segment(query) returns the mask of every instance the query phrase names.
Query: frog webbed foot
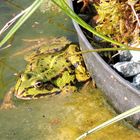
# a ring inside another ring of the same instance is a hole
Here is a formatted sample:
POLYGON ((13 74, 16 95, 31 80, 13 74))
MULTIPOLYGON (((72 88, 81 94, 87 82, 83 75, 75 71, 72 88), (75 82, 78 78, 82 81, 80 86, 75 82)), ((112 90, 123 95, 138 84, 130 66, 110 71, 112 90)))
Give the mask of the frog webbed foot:
POLYGON ((15 108, 15 105, 13 103, 9 102, 10 103, 2 103, 1 107, 0 105, 0 110, 11 109, 15 108))
POLYGON ((12 100, 13 92, 14 94, 14 89, 12 88, 8 91, 10 92, 7 92, 5 96, 1 105, 0 106, 0 110, 6 109, 10 109, 15 108, 15 106, 12 100))

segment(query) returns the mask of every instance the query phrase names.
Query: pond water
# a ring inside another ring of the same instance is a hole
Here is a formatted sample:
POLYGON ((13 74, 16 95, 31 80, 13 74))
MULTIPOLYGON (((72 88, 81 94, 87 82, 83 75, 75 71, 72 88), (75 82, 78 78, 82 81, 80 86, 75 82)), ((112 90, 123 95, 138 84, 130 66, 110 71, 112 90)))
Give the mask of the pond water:
MULTIPOLYGON (((16 107, 11 109, 0 110, 0 139, 3 140, 28 140, 26 139, 35 140, 73 140, 80 135, 86 131, 115 116, 116 114, 107 103, 101 91, 93 87, 92 82, 89 82, 78 92, 71 95, 59 95, 48 98, 44 98, 36 100, 25 101, 17 99, 14 96, 13 101, 16 107)), ((25 67, 26 63, 24 60, 24 56, 28 51, 32 49, 30 46, 35 47, 39 43, 47 40, 50 36, 55 38, 64 36, 68 38, 71 42, 77 42, 77 36, 70 19, 62 12, 55 7, 51 9, 44 12, 44 7, 48 8, 47 2, 26 22, 9 42, 12 43, 12 47, 4 50, 0 51, 0 94, 0 102, 2 103, 5 94, 9 91, 10 87, 14 86, 17 78, 13 74, 23 71, 25 67)), ((98 140, 136 140, 140 139, 140 133, 129 125, 126 122, 122 121, 104 129, 103 130, 89 136, 85 139, 89 140, 93 139, 98 140)), ((25 0, 20 1, 16 0, 11 1, 1 1, 0 8, 0 29, 9 20, 16 14, 29 5, 33 0, 29 2, 25 0)))

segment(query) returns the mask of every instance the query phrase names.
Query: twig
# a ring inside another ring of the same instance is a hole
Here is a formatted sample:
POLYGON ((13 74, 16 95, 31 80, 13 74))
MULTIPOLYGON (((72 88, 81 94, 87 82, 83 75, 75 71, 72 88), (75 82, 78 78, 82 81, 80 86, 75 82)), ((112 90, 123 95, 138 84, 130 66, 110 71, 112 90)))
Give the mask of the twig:
POLYGON ((1 51, 10 47, 11 47, 11 44, 9 44, 3 48, 0 48, 0 52, 1 51))
POLYGON ((0 47, 2 47, 7 41, 20 27, 35 11, 41 4, 44 0, 35 0, 32 4, 32 5, 25 9, 27 10, 23 12, 25 13, 23 14, 22 15, 18 21, 17 20, 17 24, 16 22, 13 28, 12 28, 2 40, 0 43, 0 47))
POLYGON ((9 21, 8 21, 0 31, 0 35, 4 32, 12 25, 13 25, 14 22, 25 13, 29 11, 28 10, 31 8, 29 7, 27 8, 21 12, 9 21))
POLYGON ((138 16, 134 8, 134 5, 140 0, 131 0, 133 1, 129 0, 128 2, 128 6, 129 4, 134 14, 134 16, 135 16, 138 23, 139 28, 140 26, 140 21, 138 16))

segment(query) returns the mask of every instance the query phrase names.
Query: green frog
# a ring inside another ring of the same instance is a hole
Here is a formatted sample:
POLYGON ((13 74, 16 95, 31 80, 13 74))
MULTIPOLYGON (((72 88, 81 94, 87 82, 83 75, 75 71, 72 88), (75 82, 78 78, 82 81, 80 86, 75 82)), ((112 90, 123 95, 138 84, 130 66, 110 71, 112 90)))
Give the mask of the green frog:
POLYGON ((59 47, 53 46, 52 47, 48 49, 47 47, 41 47, 36 51, 26 57, 26 61, 28 61, 28 63, 25 70, 20 76, 16 84, 14 92, 16 97, 18 98, 27 100, 28 99, 36 99, 40 97, 44 97, 44 96, 57 94, 62 92, 63 93, 72 92, 76 90, 75 84, 76 82, 80 82, 87 81, 90 77, 85 67, 83 59, 81 54, 76 53, 79 52, 79 47, 75 44, 70 44, 68 45, 59 47))
MULTIPOLYGON (((89 74, 86 69, 82 56, 79 49, 78 45, 69 43, 70 44, 64 45, 60 45, 55 44, 48 48, 49 47, 40 47, 29 55, 25 57, 26 62, 27 60, 27 65, 24 72, 20 75, 14 88, 13 87, 13 92, 14 94, 17 98, 26 100, 33 99, 37 99, 41 97, 48 96, 57 95, 55 94, 63 93, 65 94, 74 92, 77 89, 75 85, 76 82, 82 82, 86 81, 90 78, 89 74)), ((12 107, 13 109, 13 105, 11 106, 10 96, 12 95, 12 91, 9 91, 6 96, 2 105, 1 108, 7 108, 12 107)))

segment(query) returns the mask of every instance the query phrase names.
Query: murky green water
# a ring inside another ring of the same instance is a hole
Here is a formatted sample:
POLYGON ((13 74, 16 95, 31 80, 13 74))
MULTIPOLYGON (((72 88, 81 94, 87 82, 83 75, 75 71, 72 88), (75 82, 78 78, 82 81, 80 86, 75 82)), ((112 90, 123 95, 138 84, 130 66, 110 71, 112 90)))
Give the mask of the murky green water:
MULTIPOLYGON (((112 110, 107 104, 100 91, 92 87, 92 83, 89 83, 89 85, 83 88, 79 93, 75 93, 71 95, 60 95, 48 98, 39 99, 37 100, 25 101, 19 100, 15 98, 13 99, 16 106, 16 108, 5 110, 0 110, 0 139, 3 140, 45 140, 73 140, 81 134, 90 129, 115 116, 115 114, 112 110)), ((15 35, 12 41, 12 47, 8 49, 1 51, 0 54, 1 59, 0 62, 0 101, 2 102, 4 95, 9 89, 9 88, 15 84, 17 78, 12 74, 23 70, 25 66, 25 62, 23 58, 28 51, 30 45, 35 45, 34 41, 42 38, 46 38, 50 36, 57 37, 65 36, 73 42, 77 41, 77 37, 72 25, 71 21, 62 13, 55 10, 54 12, 50 11, 43 13, 38 10, 22 27, 15 35)), ((90 136, 85 139, 89 140, 93 139, 96 140, 136 140, 140 139, 140 133, 124 122, 120 122, 90 136)), ((1 10, 0 19, 0 28, 11 18, 11 16, 20 11, 19 7, 24 8, 28 5, 28 1, 24 0, 20 1, 14 0, 18 6, 12 5, 8 3, 2 2, 0 5, 0 12, 1 10)))

